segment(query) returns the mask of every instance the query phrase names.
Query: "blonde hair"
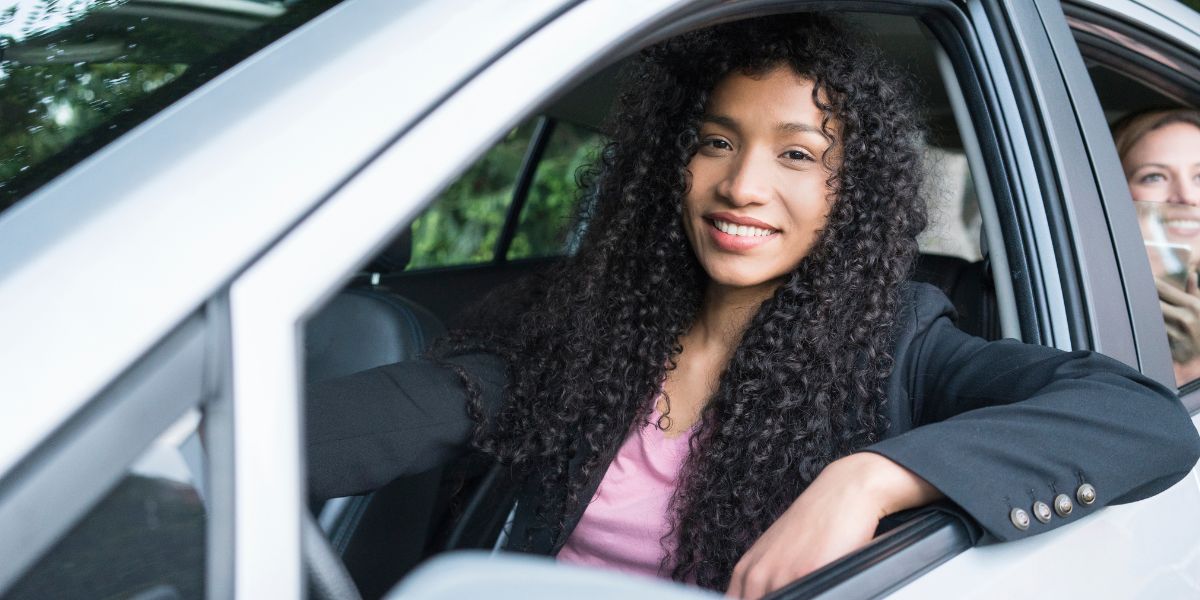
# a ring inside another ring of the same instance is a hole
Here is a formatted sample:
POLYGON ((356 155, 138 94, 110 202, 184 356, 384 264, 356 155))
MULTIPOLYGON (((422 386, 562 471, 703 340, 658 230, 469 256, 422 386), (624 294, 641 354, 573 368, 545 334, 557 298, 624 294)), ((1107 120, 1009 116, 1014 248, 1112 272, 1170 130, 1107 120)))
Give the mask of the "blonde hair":
POLYGON ((1188 123, 1200 129, 1200 111, 1188 108, 1177 108, 1173 109, 1158 109, 1131 113, 1123 117, 1113 125, 1113 136, 1118 154, 1122 161, 1137 142, 1141 140, 1147 133, 1173 123, 1188 123))

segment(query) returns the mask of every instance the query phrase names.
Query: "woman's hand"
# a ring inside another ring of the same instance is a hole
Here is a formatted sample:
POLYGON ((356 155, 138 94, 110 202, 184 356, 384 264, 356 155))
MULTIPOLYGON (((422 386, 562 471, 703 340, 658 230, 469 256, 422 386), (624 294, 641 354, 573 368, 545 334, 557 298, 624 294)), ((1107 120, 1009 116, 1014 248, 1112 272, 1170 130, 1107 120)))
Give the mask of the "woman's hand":
POLYGON ((864 452, 846 456, 828 465, 790 507, 763 534, 739 560, 733 571, 727 596, 756 600, 867 544, 872 538, 880 519, 897 511, 927 504, 943 496, 935 488, 905 468, 878 454, 864 452))
POLYGON ((1184 364, 1200 356, 1200 293, 1197 282, 1197 272, 1190 271, 1186 280, 1185 289, 1181 289, 1176 285, 1161 278, 1156 278, 1156 284, 1173 359, 1177 363, 1184 364))

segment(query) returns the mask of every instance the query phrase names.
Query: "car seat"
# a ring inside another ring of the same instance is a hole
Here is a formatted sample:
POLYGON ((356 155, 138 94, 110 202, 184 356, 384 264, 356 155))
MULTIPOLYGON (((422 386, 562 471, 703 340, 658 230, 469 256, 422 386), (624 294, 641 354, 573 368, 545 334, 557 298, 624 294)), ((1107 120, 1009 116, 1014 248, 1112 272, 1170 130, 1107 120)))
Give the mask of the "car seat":
POLYGON ((991 275, 989 261, 985 258, 979 261, 971 262, 959 257, 931 254, 920 254, 913 277, 914 281, 929 283, 941 289, 953 303, 958 314, 956 326, 966 333, 991 340, 1000 339, 1001 332, 994 285, 991 275))
MULTIPOLYGON (((446 331, 443 325, 430 311, 379 283, 387 276, 401 272, 410 261, 412 241, 411 230, 406 230, 305 325, 305 380, 316 382, 419 356, 431 341, 446 331)), ((401 478, 370 494, 334 499, 312 509, 319 514, 318 522, 353 578, 364 598, 380 597, 403 574, 423 558, 429 526, 441 518, 442 469, 401 478)))

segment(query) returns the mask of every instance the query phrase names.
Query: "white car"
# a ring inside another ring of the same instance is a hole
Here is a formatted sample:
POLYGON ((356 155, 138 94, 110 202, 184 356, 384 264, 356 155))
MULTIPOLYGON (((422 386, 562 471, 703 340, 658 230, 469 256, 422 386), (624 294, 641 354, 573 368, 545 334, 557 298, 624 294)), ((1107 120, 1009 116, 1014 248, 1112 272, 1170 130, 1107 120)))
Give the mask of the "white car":
MULTIPOLYGON (((691 28, 760 14, 834 8, 868 32, 895 61, 921 81, 932 129, 929 154, 939 182, 918 276, 946 288, 972 334, 1106 353, 1169 385, 1175 384, 1158 297, 1108 123, 1129 111, 1154 106, 1200 106, 1200 14, 1176 1, 826 0, 123 0, 0 1, 0 599, 23 598, 375 598, 710 597, 694 588, 481 553, 450 553, 407 573, 441 550, 492 547, 512 500, 486 479, 452 494, 453 467, 398 482, 374 494, 310 507, 305 499, 303 383, 411 356, 481 293, 572 251, 573 172, 594 146, 620 61, 650 43, 691 28)), ((978 544, 976 526, 949 506, 915 512, 864 549, 775 593, 774 598, 1200 597, 1200 478, 1194 473, 1163 493, 1018 542, 978 544)), ((1200 408, 1200 382, 1184 382, 1179 394, 1193 416, 1200 408)))

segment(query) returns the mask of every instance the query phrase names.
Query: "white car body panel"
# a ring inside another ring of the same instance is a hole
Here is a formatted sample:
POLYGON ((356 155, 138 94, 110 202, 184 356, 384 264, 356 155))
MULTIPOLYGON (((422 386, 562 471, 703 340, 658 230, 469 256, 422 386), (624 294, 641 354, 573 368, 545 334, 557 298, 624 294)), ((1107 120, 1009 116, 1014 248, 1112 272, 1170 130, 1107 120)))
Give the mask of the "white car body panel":
POLYGON ((239 272, 398 131, 521 34, 549 16, 564 2, 547 0, 486 0, 467 7, 454 2, 398 3, 390 0, 360 0, 339 5, 207 84, 50 183, 0 217, 0 339, 0 366, 6 384, 0 410, 0 474, 8 469, 166 333, 239 272), (270 156, 272 161, 229 160, 247 156, 270 156))
MULTIPOLYGON (((936 598, 969 598, 979 600, 1064 597, 1169 599, 1200 598, 1200 469, 1194 468, 1190 474, 1167 491, 1135 503, 1106 507, 1076 524, 1064 526, 1050 532, 1018 541, 974 547, 959 555, 888 596, 897 600, 936 598)), ((1200 415, 1192 419, 1200 429, 1200 415)))

